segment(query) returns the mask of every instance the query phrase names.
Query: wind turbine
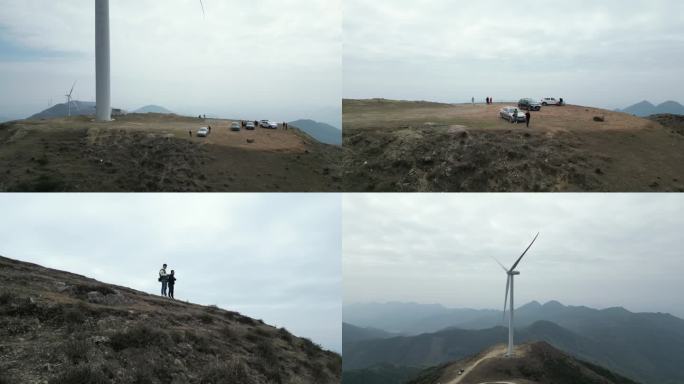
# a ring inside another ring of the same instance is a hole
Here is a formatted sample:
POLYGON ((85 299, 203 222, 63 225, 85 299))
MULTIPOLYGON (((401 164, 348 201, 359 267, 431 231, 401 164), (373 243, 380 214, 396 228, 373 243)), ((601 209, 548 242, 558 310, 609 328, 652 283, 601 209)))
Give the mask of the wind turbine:
MULTIPOLYGON (((109 0, 95 0, 95 18, 96 40, 96 120, 102 122, 111 121, 111 94, 110 53, 109 0)), ((199 1, 202 8, 203 16, 205 12, 202 0, 199 1)))
POLYGON ((514 276, 518 275, 521 273, 515 270, 521 260, 536 240, 540 233, 537 233, 532 241, 520 256, 510 269, 506 269, 495 257, 494 259, 502 268, 507 273, 507 280, 503 316, 505 320, 506 308, 509 297, 509 287, 510 289, 510 303, 508 329, 508 346, 506 356, 511 357, 513 356, 514 336, 514 321, 513 323, 514 315, 514 276))
POLYGON ((64 96, 67 98, 68 114, 69 118, 71 115, 71 108, 72 96, 74 88, 76 84, 76 81, 75 81, 71 88, 70 92, 64 96))

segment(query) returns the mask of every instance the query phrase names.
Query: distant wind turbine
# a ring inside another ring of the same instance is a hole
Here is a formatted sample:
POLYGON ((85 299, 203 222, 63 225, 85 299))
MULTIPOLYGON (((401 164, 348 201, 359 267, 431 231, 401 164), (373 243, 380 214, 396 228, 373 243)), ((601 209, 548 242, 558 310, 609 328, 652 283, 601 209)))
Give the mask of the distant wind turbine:
POLYGON ((70 118, 71 114, 71 110, 72 96, 74 88, 76 84, 76 80, 72 85, 71 89, 68 94, 65 95, 66 99, 67 97, 68 115, 70 118))
POLYGON ((509 297, 509 287, 510 289, 510 304, 508 328, 508 346, 506 356, 513 357, 514 335, 514 276, 520 274, 520 272, 515 270, 521 260, 536 240, 539 235, 538 232, 532 241, 520 256, 510 269, 506 269, 501 262, 499 262, 495 257, 494 259, 502 268, 507 273, 507 280, 503 316, 505 320, 506 307, 509 297))
MULTIPOLYGON (((111 63, 110 53, 109 0, 95 0, 95 18, 96 40, 96 120, 102 122, 111 121, 111 86, 110 61, 111 63)), ((205 12, 202 0, 200 2, 204 16, 205 12)))

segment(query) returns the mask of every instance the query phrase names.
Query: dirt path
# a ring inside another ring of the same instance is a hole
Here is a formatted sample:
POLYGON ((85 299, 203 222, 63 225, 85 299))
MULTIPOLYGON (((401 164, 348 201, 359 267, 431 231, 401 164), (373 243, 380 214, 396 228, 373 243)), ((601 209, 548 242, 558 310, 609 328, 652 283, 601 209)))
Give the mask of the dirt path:
MULTIPOLYGON (((481 363, 485 360, 496 357, 497 356, 501 356, 502 352, 502 348, 496 348, 486 354, 478 359, 472 362, 467 366, 463 369, 465 370, 464 374, 459 376, 452 380, 444 384, 458 384, 467 377, 468 377, 469 373, 481 363)), ((506 383, 509 384, 516 384, 514 383, 506 383)))

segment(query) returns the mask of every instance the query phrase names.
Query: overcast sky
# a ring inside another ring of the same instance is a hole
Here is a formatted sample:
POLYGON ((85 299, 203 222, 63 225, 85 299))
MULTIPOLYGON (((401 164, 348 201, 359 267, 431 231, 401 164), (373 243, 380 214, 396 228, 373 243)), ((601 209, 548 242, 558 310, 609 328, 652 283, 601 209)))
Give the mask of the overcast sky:
POLYGON ((307 337, 331 350, 341 352, 341 196, 329 194, 173 194, 157 195, 123 194, 19 195, 3 194, 0 198, 0 255, 92 277, 102 281, 158 294, 157 273, 164 262, 177 273, 176 298, 202 304, 215 304, 225 309, 237 311, 279 327, 285 327, 297 335, 307 337))
POLYGON ((495 257, 509 268, 539 230, 540 236, 516 269, 522 273, 516 279, 516 307, 534 300, 542 302, 557 300, 567 305, 584 305, 596 308, 622 306, 632 311, 665 312, 684 318, 684 239, 682 235, 684 224, 684 196, 680 194, 377 194, 373 195, 345 195, 343 199, 343 267, 345 304, 392 301, 442 304, 451 307, 503 309, 506 275, 491 257, 495 257))
POLYGON ((677 0, 580 0, 543 2, 528 0, 513 2, 502 0, 471 1, 433 0, 344 0, 344 98, 380 97, 398 99, 420 99, 451 102, 463 102, 492 96, 496 100, 516 100, 521 97, 563 97, 571 103, 611 108, 622 108, 645 99, 658 103, 671 99, 684 103, 684 66, 684 2, 677 0))
MULTIPOLYGON (((111 2, 112 106, 132 110, 150 104, 158 104, 179 113, 215 115, 234 118, 286 120, 312 118, 340 125, 341 71, 341 0, 265 0, 243 1, 203 0, 207 15, 204 19, 199 0, 116 0, 111 2)), ((95 56, 94 0, 0 0, 0 115, 30 115, 46 108, 50 99, 55 103, 63 103, 73 81, 78 80, 74 93, 77 100, 95 101, 95 56)))

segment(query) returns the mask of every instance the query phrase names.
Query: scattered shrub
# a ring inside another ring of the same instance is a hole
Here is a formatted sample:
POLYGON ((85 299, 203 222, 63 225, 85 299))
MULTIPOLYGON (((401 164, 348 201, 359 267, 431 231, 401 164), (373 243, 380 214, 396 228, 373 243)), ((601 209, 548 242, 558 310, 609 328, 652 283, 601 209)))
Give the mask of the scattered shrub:
POLYGON ((245 316, 239 315, 236 319, 239 323, 249 325, 255 325, 255 321, 250 318, 245 316))
POLYGON ((0 295, 0 305, 8 305, 12 303, 18 298, 16 294, 12 292, 8 291, 3 291, 0 295))
POLYGON ((218 364, 212 364, 206 367, 201 375, 199 383, 204 384, 230 383, 251 384, 256 384, 257 380, 251 375, 250 370, 246 363, 236 359, 229 362, 218 364))
POLYGON ((71 363, 77 364, 79 362, 87 360, 87 356, 89 351, 89 346, 86 340, 78 338, 66 341, 61 347, 63 353, 71 363))
POLYGON ((222 336, 229 340, 236 340, 238 337, 236 330, 232 327, 227 325, 220 329, 220 332, 222 336))
POLYGON ((170 337, 166 332, 152 328, 146 325, 137 325, 126 331, 115 333, 110 339, 110 345, 114 350, 118 351, 130 348, 142 348, 150 346, 168 347, 171 343, 170 337))
POLYGON ((337 356, 327 361, 326 365, 329 371, 336 375, 341 375, 341 369, 342 361, 341 357, 337 356))
POLYGON ((194 347, 198 351, 204 353, 213 353, 217 348, 215 344, 211 342, 211 340, 207 337, 190 331, 186 331, 185 334, 186 338, 194 347))
POLYGON ((109 384, 110 382, 101 371, 88 366, 77 366, 69 369, 62 374, 50 380, 48 384, 109 384))
POLYGON ((67 325, 69 332, 73 332, 79 326, 86 322, 86 315, 81 307, 70 307, 62 311, 62 317, 63 323, 67 325))
POLYGON ((294 339, 293 335, 285 328, 283 327, 278 330, 278 334, 280 337, 282 339, 288 343, 288 344, 292 344, 294 340, 294 339))
POLYGON ((306 338, 301 339, 302 343, 302 347, 307 356, 311 357, 316 355, 321 351, 321 347, 310 340, 306 338))
POLYGON ((73 292, 77 295, 82 296, 86 296, 90 292, 98 292, 106 296, 107 295, 116 294, 116 291, 106 286, 96 285, 78 284, 73 287, 73 292))
POLYGON ((602 116, 595 116, 593 119, 593 121, 598 122, 605 122, 605 118, 602 116))
POLYGON ((327 382, 328 380, 328 375, 326 371, 325 367, 322 363, 318 362, 314 364, 313 363, 311 373, 314 380, 314 382, 327 382))
POLYGON ((214 319, 215 318, 211 315, 207 313, 202 313, 202 314, 198 316, 198 318, 201 322, 205 324, 209 324, 213 323, 214 319))
POLYGON ((255 331, 256 334, 262 337, 271 337, 272 335, 273 334, 266 329, 262 328, 256 328, 255 331))

